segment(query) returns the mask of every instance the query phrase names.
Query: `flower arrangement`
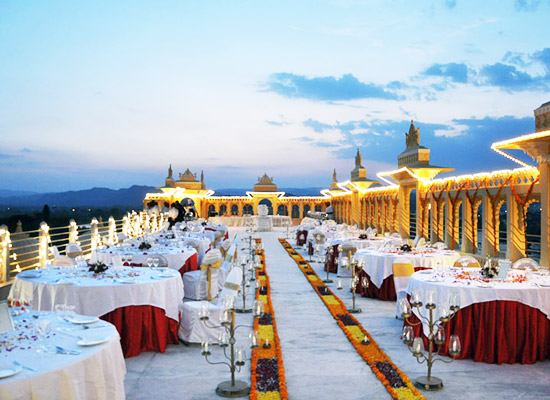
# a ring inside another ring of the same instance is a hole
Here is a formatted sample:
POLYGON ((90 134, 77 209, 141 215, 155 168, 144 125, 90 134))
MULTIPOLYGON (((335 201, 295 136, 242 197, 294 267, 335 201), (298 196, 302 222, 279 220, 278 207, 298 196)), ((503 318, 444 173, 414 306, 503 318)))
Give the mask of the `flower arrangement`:
POLYGON ((424 399, 423 395, 416 389, 408 377, 401 371, 397 367, 378 345, 353 315, 348 312, 346 306, 322 281, 312 269, 308 268, 309 264, 302 265, 301 261, 305 261, 301 255, 297 254, 289 243, 284 239, 278 239, 290 255, 296 262, 304 275, 317 293, 350 342, 384 386, 393 399, 424 399))
POLYGON ((365 234, 360 234, 359 237, 359 239, 366 240, 364 239, 368 239, 367 235, 365 234))
POLYGON ((256 270, 256 278, 261 284, 263 290, 259 290, 256 294, 256 299, 264 301, 265 309, 262 317, 254 320, 254 331, 259 332, 260 338, 264 345, 253 349, 252 353, 251 368, 251 386, 250 399, 257 400, 266 400, 271 399, 276 400, 288 398, 283 361, 271 297, 269 278, 265 270, 265 255, 262 249, 255 253, 259 255, 261 268, 256 270))
POLYGON ((93 272, 93 273, 97 274, 105 272, 108 268, 108 266, 107 265, 103 263, 98 261, 99 262, 92 263, 88 265, 89 269, 89 272, 93 272))
POLYGON ((401 251, 406 252, 407 252, 407 253, 412 251, 412 247, 410 245, 405 243, 406 244, 403 244, 400 248, 401 251))
POLYGON ((498 261, 490 258, 491 257, 487 256, 485 263, 481 270, 481 274, 487 278, 493 278, 497 276, 499 271, 499 268, 498 261))
POLYGON ((140 243, 139 248, 138 246, 139 250, 147 250, 151 248, 152 247, 150 243, 143 241, 145 242, 140 243))

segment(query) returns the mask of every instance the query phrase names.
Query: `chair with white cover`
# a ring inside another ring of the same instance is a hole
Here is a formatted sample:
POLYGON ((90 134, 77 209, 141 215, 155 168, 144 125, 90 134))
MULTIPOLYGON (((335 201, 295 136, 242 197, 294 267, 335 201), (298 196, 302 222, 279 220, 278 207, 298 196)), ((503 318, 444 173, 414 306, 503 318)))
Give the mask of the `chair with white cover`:
POLYGON ((224 286, 216 302, 196 301, 189 301, 184 303, 181 307, 181 320, 178 331, 178 335, 181 340, 187 343, 200 343, 205 340, 212 342, 217 342, 219 334, 224 328, 215 329, 207 328, 204 322, 200 320, 199 315, 202 308, 207 308, 209 316, 209 322, 206 322, 211 326, 219 326, 219 319, 224 310, 224 303, 229 300, 235 298, 240 287, 242 276, 242 270, 238 267, 234 267, 228 275, 224 286))
POLYGON ((75 266, 76 264, 74 259, 64 255, 60 255, 59 251, 56 246, 50 246, 50 251, 53 255, 53 259, 51 263, 51 266, 75 266))
POLYGON ((462 256, 455 260, 455 261, 453 265, 454 267, 463 268, 481 268, 479 261, 474 257, 473 256, 465 255, 467 256, 462 256))
POLYGON ((394 260, 392 264, 393 274, 393 279, 396 293, 397 297, 396 308, 396 318, 402 318, 399 307, 400 299, 407 299, 407 287, 411 276, 414 272, 414 267, 411 260, 403 257, 399 257, 394 260))
POLYGON ((67 256, 74 259, 79 256, 82 256, 82 248, 76 243, 68 243, 65 250, 67 256))
POLYGON ((421 248, 426 246, 426 239, 422 237, 421 237, 416 243, 415 247, 420 248, 421 248))
POLYGON ((539 267, 539 264, 534 260, 530 258, 521 258, 513 263, 512 268, 513 269, 524 270, 529 269, 533 271, 538 271, 539 267))
POLYGON ((197 300, 201 300, 206 299, 210 300, 216 296, 218 292, 218 271, 222 263, 222 257, 221 252, 217 249, 211 249, 205 256, 202 262, 200 270, 186 272, 183 276, 183 280, 185 295, 186 298, 197 300))
POLYGON ((351 259, 354 256, 357 249, 355 245, 350 241, 343 241, 338 248, 339 254, 337 274, 338 277, 346 277, 344 278, 352 277, 351 259))

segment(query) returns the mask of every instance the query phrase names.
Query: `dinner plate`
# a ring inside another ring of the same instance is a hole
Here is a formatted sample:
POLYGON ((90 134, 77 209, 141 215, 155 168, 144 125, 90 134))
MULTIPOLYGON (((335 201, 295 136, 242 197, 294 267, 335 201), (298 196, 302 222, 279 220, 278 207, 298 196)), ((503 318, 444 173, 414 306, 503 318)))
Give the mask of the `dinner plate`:
POLYGON ((134 282, 134 280, 130 279, 118 279, 117 281, 118 283, 127 284, 133 284, 134 282))
POLYGON ((164 274, 160 274, 159 277, 164 278, 171 278, 175 276, 175 274, 174 274, 162 273, 164 274))
POLYGON ((496 286, 492 284, 483 283, 479 283, 478 282, 477 287, 484 288, 493 288, 496 286))
POLYGON ((99 317, 80 315, 76 315, 72 318, 68 318, 67 321, 73 324, 90 324, 99 321, 99 317))
POLYGON ((39 271, 24 271, 20 273, 17 275, 24 278, 37 278, 41 276, 41 272, 39 271))
POLYGON ((437 278, 431 278, 433 279, 428 279, 427 282, 437 283, 438 282, 443 282, 444 280, 445 279, 437 278))
POLYGON ((4 364, 0 364, 0 378, 5 378, 10 377, 19 373, 22 369, 22 367, 14 364, 6 364, 2 363, 4 364))
POLYGON ((84 338, 78 341, 77 342, 78 345, 83 346, 93 346, 98 345, 104 343, 109 340, 110 336, 103 336, 99 337, 89 338, 84 338))
POLYGON ((550 283, 539 283, 538 285, 542 287, 550 287, 550 283))

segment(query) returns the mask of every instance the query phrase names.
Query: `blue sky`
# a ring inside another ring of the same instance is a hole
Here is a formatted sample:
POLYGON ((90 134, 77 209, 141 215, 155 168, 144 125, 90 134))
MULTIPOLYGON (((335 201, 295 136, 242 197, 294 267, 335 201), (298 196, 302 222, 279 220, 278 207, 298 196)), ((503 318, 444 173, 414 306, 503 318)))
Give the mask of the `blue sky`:
POLYGON ((335 167, 341 180, 348 179, 357 146, 361 149, 369 177, 396 166, 411 119, 420 130, 421 144, 432 149, 432 164, 456 168, 456 174, 514 167, 512 163, 489 150, 492 142, 534 131, 533 109, 550 100, 550 0, 464 1, 363 1, 345 0, 319 1, 98 1, 90 2, 1 0, 0 11, 0 188, 43 192, 86 188, 97 186, 116 188, 137 184, 161 185, 170 162, 176 172, 204 170, 208 187, 251 187, 265 171, 281 186, 328 186, 335 167))

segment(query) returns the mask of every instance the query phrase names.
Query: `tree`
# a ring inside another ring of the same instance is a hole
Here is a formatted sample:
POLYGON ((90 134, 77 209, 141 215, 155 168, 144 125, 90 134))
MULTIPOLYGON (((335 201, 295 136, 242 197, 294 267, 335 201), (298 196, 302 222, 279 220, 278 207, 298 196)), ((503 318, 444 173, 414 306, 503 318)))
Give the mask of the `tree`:
POLYGON ((43 219, 45 222, 49 222, 50 216, 51 216, 51 212, 49 207, 48 204, 43 205, 42 214, 43 219))

